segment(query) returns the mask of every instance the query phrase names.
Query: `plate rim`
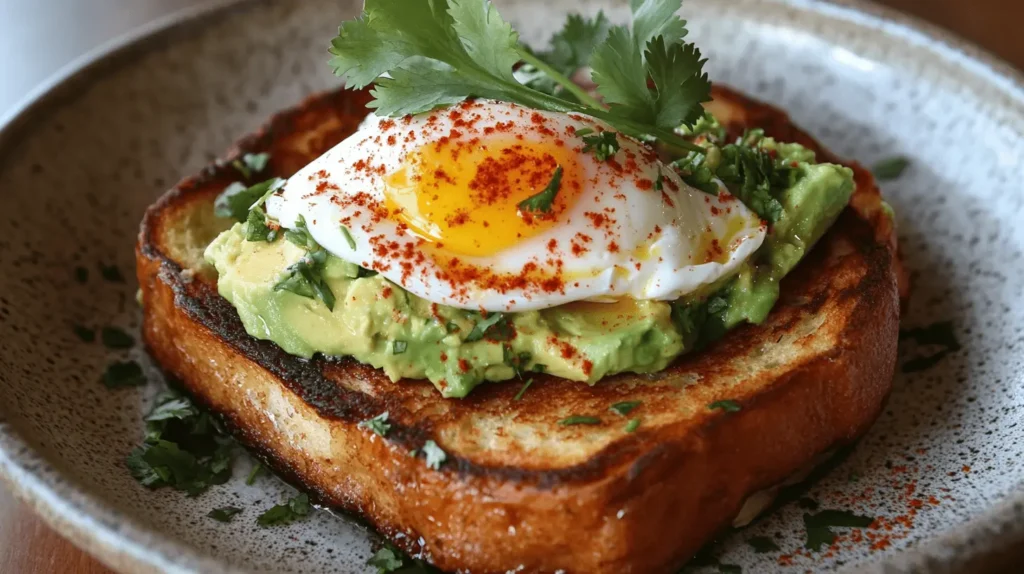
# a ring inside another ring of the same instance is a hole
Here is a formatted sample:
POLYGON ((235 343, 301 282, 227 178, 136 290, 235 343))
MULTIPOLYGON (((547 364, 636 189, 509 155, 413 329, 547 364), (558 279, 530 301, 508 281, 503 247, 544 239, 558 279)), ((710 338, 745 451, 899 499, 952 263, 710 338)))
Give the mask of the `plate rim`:
MULTIPOLYGON (((117 572, 152 571, 172 573, 205 572, 242 572, 224 562, 197 552, 194 547, 169 538, 131 518, 127 520, 86 490, 68 482, 58 489, 60 479, 46 478, 46 473, 59 476, 14 427, 10 419, 0 410, 0 480, 18 500, 28 505, 51 529, 117 572)), ((211 17, 276 0, 208 0, 202 4, 181 9, 124 33, 90 50, 59 69, 0 116, 0 163, 17 142, 17 135, 73 94, 75 85, 101 80, 103 74, 149 50, 157 40, 189 26, 200 26, 211 17)), ((1024 121, 1024 72, 953 32, 919 18, 867 0, 749 0, 754 2, 793 8, 803 13, 834 18, 877 32, 896 41, 914 42, 940 59, 963 67, 967 72, 1001 92, 1017 105, 1024 121)), ((925 570, 944 564, 953 546, 966 546, 965 559, 978 559, 1024 540, 1024 526, 1018 522, 1024 511, 1024 483, 1004 498, 958 528, 944 530, 914 546, 882 559, 855 567, 875 569, 926 564, 925 570), (975 535, 990 536, 990 542, 982 547, 970 544, 975 535)))

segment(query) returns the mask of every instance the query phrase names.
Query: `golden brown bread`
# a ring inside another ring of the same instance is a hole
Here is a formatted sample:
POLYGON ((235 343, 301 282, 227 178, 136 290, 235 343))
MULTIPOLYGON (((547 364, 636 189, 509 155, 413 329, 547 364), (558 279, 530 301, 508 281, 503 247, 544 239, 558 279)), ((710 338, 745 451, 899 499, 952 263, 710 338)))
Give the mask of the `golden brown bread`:
MULTIPOLYGON (((137 270, 144 301, 144 339, 155 359, 199 401, 223 416, 238 439, 265 459, 279 474, 310 491, 319 502, 361 514, 396 545, 447 570, 486 573, 510 571, 604 573, 671 572, 735 517, 748 495, 781 482, 831 448, 854 440, 871 425, 889 392, 894 369, 903 274, 896 251, 895 233, 870 174, 855 164, 857 187, 851 207, 782 286, 782 298, 764 325, 740 327, 711 348, 685 358, 661 374, 612 376, 594 387, 540 376, 518 402, 519 382, 483 384, 463 400, 444 400, 428 382, 392 382, 373 369, 345 359, 296 360, 272 343, 248 337, 231 305, 216 294, 215 277, 201 259, 203 247, 228 224, 212 217, 212 200, 238 174, 223 161, 181 182, 148 210, 139 236, 137 270), (625 419, 609 412, 609 405, 626 399, 643 401, 630 415, 643 421, 634 434, 625 431, 625 419), (409 456, 430 438, 449 456, 439 471, 427 468, 423 456, 409 456), (386 410, 393 426, 385 439, 356 425, 386 410), (597 426, 559 426, 557 421, 571 415, 596 415, 604 422, 597 426), (743 406, 739 412, 708 409, 708 404, 726 398, 743 406)), ((336 92, 313 97, 297 109, 284 112, 258 133, 242 140, 228 155, 269 150, 272 175, 287 177, 349 134, 364 115, 365 92, 336 92)), ((833 159, 781 112, 724 89, 716 89, 713 111, 733 131, 757 125, 779 139, 800 142, 833 159)))

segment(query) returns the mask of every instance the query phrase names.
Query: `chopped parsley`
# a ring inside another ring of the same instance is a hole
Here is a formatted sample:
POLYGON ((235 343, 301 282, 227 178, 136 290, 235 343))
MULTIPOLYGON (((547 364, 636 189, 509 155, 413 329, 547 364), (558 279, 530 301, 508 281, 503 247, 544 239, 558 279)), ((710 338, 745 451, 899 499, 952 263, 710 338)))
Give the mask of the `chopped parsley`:
POLYGON ((440 0, 436 2, 408 2, 396 0, 368 0, 360 17, 343 22, 330 48, 330 65, 350 89, 361 89, 373 83, 371 106, 379 116, 405 116, 453 104, 475 95, 559 113, 579 113, 598 118, 622 133, 642 138, 654 138, 681 149, 703 152, 700 147, 673 132, 678 126, 693 123, 702 116, 701 103, 710 100, 711 85, 703 71, 704 60, 694 45, 684 43, 685 23, 674 14, 681 8, 681 0, 635 0, 631 2, 633 26, 608 26, 603 19, 559 42, 558 57, 563 70, 586 61, 605 105, 581 89, 560 71, 520 44, 518 35, 487 0, 440 0), (521 60, 543 73, 573 98, 554 96, 550 85, 542 89, 532 89, 538 82, 519 83, 512 70, 521 60), (581 51, 578 55, 567 53, 564 48, 581 51))
POLYGON ((883 181, 898 179, 910 165, 910 160, 903 156, 895 156, 883 160, 877 163, 873 166, 872 170, 876 178, 883 181))
POLYGON ((108 349, 127 349, 131 348, 135 345, 135 341, 133 337, 120 328, 110 326, 101 328, 101 341, 108 349))
POLYGON ((436 470, 446 461, 447 457, 446 453, 432 440, 427 440, 421 449, 425 457, 426 463, 429 468, 436 470))
POLYGON ((585 153, 592 152, 598 161, 606 161, 613 156, 620 148, 615 132, 607 131, 602 131, 595 135, 588 135, 593 131, 585 129, 576 131, 577 135, 581 135, 585 145, 582 151, 585 153))
POLYGON ((102 378, 103 384, 108 388, 112 389, 145 385, 147 380, 140 365, 136 361, 130 360, 129 361, 117 362, 109 364, 102 378))
POLYGON ((596 425, 601 424, 601 420, 597 417, 589 416, 574 415, 558 421, 558 424, 563 426, 584 425, 596 425))
POLYGON ((631 419, 625 427, 625 432, 629 433, 633 433, 637 430, 641 423, 640 419, 631 419))
POLYGON ((386 574, 394 572, 404 566, 404 559, 400 552, 389 544, 386 544, 379 549, 375 553, 367 562, 367 566, 377 567, 377 574, 386 574))
POLYGON ((115 283, 125 283, 125 278, 116 264, 106 265, 100 263, 100 272, 104 280, 115 283))
POLYGON ((312 508, 308 497, 305 493, 301 493, 280 504, 272 507, 261 514, 256 521, 259 526, 264 527, 274 526, 287 524, 310 514, 312 508))
POLYGON ((224 507, 216 508, 210 511, 207 515, 209 517, 220 522, 231 522, 234 516, 242 512, 242 509, 230 506, 226 506, 224 507))
POLYGON ((355 250, 358 247, 348 227, 341 225, 340 229, 347 243, 351 249, 355 250))
POLYGON ((823 510, 814 514, 804 514, 803 519, 807 535, 805 546, 808 550, 819 551, 824 547, 828 547, 835 541, 837 536, 833 531, 832 527, 849 528, 865 528, 871 525, 875 520, 870 517, 857 515, 847 511, 833 510, 823 510))
POLYGON ((286 182, 280 178, 275 178, 247 187, 244 183, 236 182, 229 185, 216 199, 214 205, 214 212, 216 216, 223 218, 230 218, 240 222, 246 222, 251 208, 261 202, 272 193, 283 187, 286 182))
POLYGON ((245 240, 255 242, 264 242, 273 243, 280 236, 279 228, 268 225, 268 216, 261 206, 253 206, 249 212, 246 221, 246 229, 245 240))
POLYGON ((713 410, 721 410, 727 412, 737 412, 741 410, 741 407, 739 403, 733 400, 720 400, 711 403, 708 405, 708 409, 713 410))
POLYGON ((756 553, 767 553, 780 551, 780 548, 772 538, 765 536, 751 537, 747 541, 748 545, 750 545, 756 553))
POLYGON ((465 342, 473 342, 481 340, 485 338, 492 341, 506 341, 513 338, 514 331, 510 321, 505 314, 498 312, 491 312, 485 317, 482 316, 474 325, 473 329, 468 333, 464 339, 465 342))
POLYGON ((520 212, 540 213, 550 213, 560 188, 563 170, 560 165, 555 168, 550 181, 544 190, 516 204, 520 212))
POLYGON ((336 300, 332 291, 323 276, 323 272, 327 261, 327 252, 321 248, 316 251, 310 252, 297 262, 285 269, 285 273, 281 280, 273 286, 274 291, 287 291, 306 298, 321 300, 328 309, 332 311, 336 300))
POLYGON ((246 153, 243 157, 232 162, 232 166, 241 173, 244 179, 250 179, 253 175, 261 173, 266 167, 270 158, 270 154, 266 153, 262 153, 256 154, 246 153))
POLYGON ((398 355, 403 354, 407 351, 408 345, 407 341, 401 340, 394 340, 392 343, 392 355, 398 355))
POLYGON ((146 436, 143 444, 131 451, 126 460, 126 464, 134 477, 146 487, 155 488, 168 486, 187 492, 191 497, 200 494, 212 485, 225 483, 230 477, 235 444, 209 415, 196 409, 188 399, 170 391, 159 395, 153 408, 146 418, 146 436))
POLYGON ((88 327, 75 324, 72 327, 74 333, 82 342, 91 343, 96 340, 96 335, 94 330, 88 327))
POLYGON ((533 382, 533 378, 528 378, 521 388, 516 394, 513 398, 514 401, 519 401, 533 382))
POLYGON ((620 415, 625 416, 637 407, 641 405, 643 401, 625 401, 613 404, 610 408, 610 410, 620 415))
POLYGON ((360 428, 365 428, 370 430, 381 437, 386 437, 387 434, 391 427, 387 422, 390 412, 386 411, 372 418, 360 422, 357 426, 360 428))

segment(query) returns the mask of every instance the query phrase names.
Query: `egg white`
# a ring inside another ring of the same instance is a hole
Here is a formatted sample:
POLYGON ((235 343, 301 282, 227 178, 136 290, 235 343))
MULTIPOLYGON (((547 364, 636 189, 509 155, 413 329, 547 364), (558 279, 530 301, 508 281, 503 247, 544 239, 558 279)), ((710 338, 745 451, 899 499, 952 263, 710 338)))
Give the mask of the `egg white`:
POLYGON ((461 105, 460 114, 474 116, 473 128, 457 127, 447 108, 405 119, 368 118, 358 131, 297 173, 266 204, 268 215, 290 228, 303 216, 314 239, 335 256, 374 270, 410 292, 429 301, 460 308, 513 312, 547 308, 575 301, 600 301, 626 297, 644 300, 675 300, 732 274, 764 241, 766 230, 760 219, 723 188, 716 198, 686 185, 671 168, 654 159, 640 142, 619 134, 620 149, 613 158, 620 165, 633 156, 637 165, 628 175, 582 150, 583 142, 571 129, 615 130, 589 117, 535 111, 510 103, 480 100, 461 105), (468 263, 499 273, 517 274, 530 262, 543 271, 555 273, 547 245, 553 238, 559 247, 560 273, 566 279, 561 289, 549 292, 530 287, 500 290, 483 285, 454 285, 441 280, 444 269, 429 256, 410 270, 376 256, 369 236, 375 235, 419 250, 423 241, 391 219, 376 220, 369 211, 335 199, 362 193, 383 204, 386 175, 400 169, 409 152, 445 136, 487 140, 484 130, 501 122, 512 122, 512 135, 520 134, 527 143, 545 138, 528 119, 539 112, 547 125, 577 149, 586 187, 557 225, 491 256, 459 257, 468 263), (711 238, 722 241, 720 261, 704 261, 704 247, 711 238), (613 213, 613 222, 597 230, 586 213, 613 213), (592 237, 585 253, 571 254, 570 246, 580 233, 592 237), (638 181, 656 181, 660 172, 664 189, 641 188, 638 181), (353 168, 359 160, 377 166, 375 170, 353 168), (339 222, 345 218, 354 248, 339 222))

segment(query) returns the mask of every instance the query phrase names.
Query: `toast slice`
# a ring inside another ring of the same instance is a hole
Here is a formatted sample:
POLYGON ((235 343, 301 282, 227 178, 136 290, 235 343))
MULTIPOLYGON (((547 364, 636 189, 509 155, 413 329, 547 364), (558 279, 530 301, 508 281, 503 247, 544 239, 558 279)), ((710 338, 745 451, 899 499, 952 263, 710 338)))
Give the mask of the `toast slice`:
MULTIPOLYGON (((426 381, 391 382, 381 373, 350 360, 318 356, 308 361, 289 356, 272 343, 246 334, 234 308, 217 294, 215 273, 201 259, 205 246, 230 223, 213 217, 213 199, 238 176, 229 161, 247 152, 271 152, 268 175, 289 176, 352 132, 365 114, 366 92, 339 91, 312 97, 296 109, 281 113, 260 131, 241 140, 222 161, 181 182, 146 211, 137 245, 137 269, 144 309, 144 339, 154 359, 198 401, 223 417, 235 436, 285 478, 309 491, 317 502, 361 515, 397 546, 446 570, 479 573, 515 571, 600 573, 669 572, 686 561, 718 531, 735 519, 750 495, 778 484, 834 447, 855 440, 871 426, 889 392, 895 364, 903 276, 892 222, 869 172, 854 164, 857 187, 851 205, 805 261, 783 282, 781 300, 763 325, 738 327, 713 347, 684 358, 660 374, 611 376, 593 387, 540 375, 518 401, 522 381, 483 384, 462 400, 446 400, 426 381), (611 404, 626 400, 643 401, 628 417, 642 420, 635 432, 626 432, 627 419, 609 411, 611 404), (357 424, 386 411, 392 427, 384 438, 357 424), (421 449, 431 439, 448 455, 439 469, 429 468, 421 449), (599 416, 601 425, 561 426, 556 422, 572 415, 599 416), (711 402, 734 400, 741 410, 710 409, 711 402)), ((835 159, 780 112, 725 89, 716 89, 712 110, 731 131, 757 125, 782 141, 797 141, 817 151, 821 159, 835 159)))

